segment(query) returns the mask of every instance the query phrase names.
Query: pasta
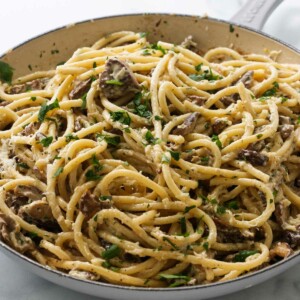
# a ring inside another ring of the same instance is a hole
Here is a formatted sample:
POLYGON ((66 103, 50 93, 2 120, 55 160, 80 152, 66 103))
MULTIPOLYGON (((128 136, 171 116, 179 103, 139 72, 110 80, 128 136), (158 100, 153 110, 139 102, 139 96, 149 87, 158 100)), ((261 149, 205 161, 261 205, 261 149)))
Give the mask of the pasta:
POLYGON ((197 46, 189 36, 180 46, 162 41, 151 45, 145 34, 123 31, 104 36, 92 46, 78 49, 73 56, 54 70, 33 73, 16 79, 10 84, 2 82, 0 86, 0 153, 0 239, 18 251, 41 263, 79 278, 116 284, 146 287, 161 287, 204 284, 232 279, 267 266, 287 257, 299 249, 300 241, 300 128, 300 65, 279 63, 268 56, 255 54, 243 55, 232 49, 221 47, 209 50, 202 56, 195 50, 197 46))

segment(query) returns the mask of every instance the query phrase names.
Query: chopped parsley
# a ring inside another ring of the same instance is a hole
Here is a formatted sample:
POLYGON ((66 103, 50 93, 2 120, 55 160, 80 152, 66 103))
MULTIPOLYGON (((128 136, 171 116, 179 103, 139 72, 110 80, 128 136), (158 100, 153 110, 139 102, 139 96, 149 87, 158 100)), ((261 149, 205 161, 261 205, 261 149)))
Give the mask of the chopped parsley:
POLYGON ((114 112, 111 112, 110 115, 113 121, 117 121, 125 125, 130 125, 131 121, 131 119, 128 113, 129 112, 123 111, 118 111, 114 112))
POLYGON ((38 121, 42 123, 45 119, 46 116, 48 112, 52 110, 60 107, 59 104, 58 100, 57 98, 54 102, 48 105, 47 104, 43 104, 40 109, 38 115, 38 121))
POLYGON ((87 93, 85 93, 81 98, 82 100, 81 109, 84 109, 82 110, 86 109, 86 103, 87 93))
POLYGON ((223 148, 222 143, 219 138, 218 135, 212 135, 211 139, 214 143, 215 142, 219 149, 222 149, 223 148))
POLYGON ((70 133, 66 135, 65 138, 65 139, 67 143, 71 141, 72 140, 78 140, 79 139, 78 136, 74 135, 70 133))
POLYGON ((233 262, 245 262, 247 257, 251 256, 258 253, 258 251, 256 250, 242 250, 233 257, 233 262))
POLYGON ((160 279, 170 281, 172 281, 172 283, 170 283, 169 287, 175 287, 187 284, 191 279, 189 276, 182 275, 166 274, 159 274, 160 279))
POLYGON ((229 28, 230 33, 233 33, 235 29, 234 28, 232 24, 231 25, 230 23, 229 28))
POLYGON ((180 220, 180 223, 181 232, 184 236, 187 232, 186 219, 185 217, 181 217, 183 218, 180 218, 179 222, 180 220))
POLYGON ((169 153, 170 152, 172 158, 177 161, 180 159, 180 152, 172 151, 170 149, 169 153))
POLYGON ((224 214, 226 212, 226 208, 224 206, 220 205, 218 205, 216 210, 217 214, 224 214))
POLYGON ((154 116, 156 117, 154 117, 156 121, 159 121, 163 119, 159 116, 157 115, 156 115, 154 116))
POLYGON ((190 206, 185 207, 185 208, 183 212, 185 215, 187 213, 194 208, 196 208, 196 206, 194 205, 190 206))
POLYGON ((237 210, 239 209, 238 201, 236 200, 232 200, 227 202, 226 201, 225 206, 230 209, 237 210))
POLYGON ((200 72, 203 65, 203 63, 201 63, 195 66, 195 70, 198 72, 200 72))
POLYGON ((151 132, 151 131, 148 130, 145 135, 145 137, 146 141, 150 144, 157 144, 161 141, 160 140, 159 138, 154 138, 154 137, 151 132))
POLYGON ((53 137, 51 136, 47 137, 46 137, 42 139, 41 139, 39 143, 42 144, 43 147, 47 147, 52 143, 53 139, 53 137))
POLYGON ((209 243, 208 242, 204 242, 202 245, 205 250, 208 251, 209 247, 209 243))
POLYGON ((104 201, 108 200, 112 200, 112 196, 109 196, 103 195, 99 197, 99 200, 104 201))
POLYGON ((179 249, 170 239, 165 236, 163 237, 163 241, 165 241, 171 245, 174 250, 179 250, 179 249))
POLYGON ((283 103, 289 100, 287 99, 289 98, 284 97, 281 97, 281 103, 283 103))
POLYGON ((56 171, 53 176, 54 178, 59 176, 63 171, 63 167, 59 167, 56 171))
POLYGON ((141 93, 137 93, 134 98, 133 100, 134 108, 133 113, 134 113, 142 117, 147 118, 149 119, 152 115, 150 104, 150 102, 147 98, 146 100, 145 94, 141 93))
POLYGON ((149 32, 140 32, 139 34, 141 38, 147 37, 148 33, 149 32))
POLYGON ((273 87, 270 89, 266 91, 262 94, 262 97, 270 97, 276 95, 277 91, 278 91, 279 87, 278 83, 276 81, 273 83, 273 87))
POLYGON ((161 51, 164 56, 166 53, 166 49, 162 48, 159 44, 158 46, 157 43, 153 43, 155 44, 151 44, 150 47, 152 49, 161 51))
POLYGON ((122 86, 124 83, 120 81, 115 79, 110 79, 112 80, 108 80, 107 79, 106 84, 115 85, 122 86))
POLYGON ((105 259, 111 259, 119 255, 121 251, 121 247, 120 249, 118 245, 112 244, 114 245, 111 245, 108 249, 103 252, 102 253, 102 257, 105 259))
POLYGON ((193 74, 189 75, 189 78, 195 81, 199 81, 204 80, 213 81, 221 79, 222 77, 218 75, 213 74, 213 73, 210 67, 208 70, 204 70, 201 74, 193 74))
POLYGON ((114 146, 116 146, 120 143, 121 139, 120 136, 105 135, 101 134, 97 134, 97 138, 99 138, 100 140, 104 140, 108 143, 107 144, 114 146))
POLYGON ((17 166, 24 169, 29 169, 29 167, 26 163, 22 162, 18 163, 17 162, 17 166))
POLYGON ((13 74, 14 69, 7 63, 0 61, 0 80, 2 81, 10 84, 12 80, 13 74))
POLYGON ((97 63, 95 62, 93 62, 93 66, 91 67, 96 68, 97 67, 97 63))
POLYGON ((37 98, 34 96, 33 95, 30 99, 33 101, 36 101, 37 98))
POLYGON ((98 180, 102 178, 102 176, 97 173, 95 169, 91 169, 87 171, 85 175, 86 179, 89 181, 93 181, 98 180))

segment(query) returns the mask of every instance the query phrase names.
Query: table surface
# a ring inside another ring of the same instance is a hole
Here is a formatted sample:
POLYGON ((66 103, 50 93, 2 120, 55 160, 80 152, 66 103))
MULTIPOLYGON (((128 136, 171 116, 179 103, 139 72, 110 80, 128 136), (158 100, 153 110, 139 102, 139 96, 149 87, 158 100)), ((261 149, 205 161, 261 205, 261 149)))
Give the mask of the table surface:
MULTIPOLYGON (((202 15, 206 13, 210 16, 227 20, 244 4, 246 0, 185 0, 181 2, 173 0, 156 1, 144 0, 114 0, 112 5, 107 5, 107 1, 99 0, 66 0, 62 1, 58 0, 45 1, 31 0, 12 0, 6 1, 2 0, 0 14, 1 41, 0 46, 0 54, 4 52, 27 39, 57 27, 86 19, 126 13, 149 12, 163 12, 202 15)), ((34 275, 25 271, 0 252, 0 299, 7 300, 33 300, 37 299, 50 300, 65 300, 100 299, 91 297, 57 286, 34 275)), ((248 300, 252 299, 261 300, 299 300, 300 290, 300 265, 298 264, 288 271, 273 279, 259 285, 237 293, 220 298, 216 298, 213 300, 248 300)), ((273 13, 263 28, 263 31, 288 43, 300 49, 300 37, 299 33, 300 21, 300 0, 286 0, 273 13)))

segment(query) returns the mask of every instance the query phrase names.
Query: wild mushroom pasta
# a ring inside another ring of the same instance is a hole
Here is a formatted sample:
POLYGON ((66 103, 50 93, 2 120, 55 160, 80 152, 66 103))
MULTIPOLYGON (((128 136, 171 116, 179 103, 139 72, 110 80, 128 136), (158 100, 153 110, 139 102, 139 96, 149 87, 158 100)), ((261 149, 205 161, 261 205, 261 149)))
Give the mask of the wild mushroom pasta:
POLYGON ((33 73, 17 79, 10 84, 3 82, 0 87, 1 188, 0 193, 0 239, 13 248, 41 263, 79 278, 133 286, 158 287, 204 284, 232 279, 267 266, 292 254, 300 246, 300 134, 299 130, 300 96, 300 65, 280 64, 268 56, 254 54, 242 55, 229 48, 213 48, 202 56, 196 51, 197 46, 189 36, 180 46, 164 42, 149 44, 144 33, 116 32, 102 38, 92 46, 78 49, 71 58, 54 70, 33 73))

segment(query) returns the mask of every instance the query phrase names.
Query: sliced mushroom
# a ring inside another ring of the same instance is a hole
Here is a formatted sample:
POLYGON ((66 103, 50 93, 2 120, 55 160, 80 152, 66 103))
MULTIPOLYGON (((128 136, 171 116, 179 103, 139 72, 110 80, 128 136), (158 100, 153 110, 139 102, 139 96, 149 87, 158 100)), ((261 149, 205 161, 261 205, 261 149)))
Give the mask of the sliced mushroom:
MULTIPOLYGON (((248 71, 238 80, 233 84, 235 85, 241 82, 243 83, 245 87, 249 89, 251 87, 253 80, 253 76, 254 72, 252 71, 248 71)), ((220 99, 221 102, 227 107, 233 103, 236 103, 239 98, 239 94, 237 93, 236 93, 229 96, 225 96, 220 99)))
POLYGON ((19 209, 18 215, 29 223, 34 224, 45 229, 49 231, 58 232, 60 231, 60 228, 56 220, 53 216, 51 209, 48 203, 44 200, 38 200, 23 206, 19 209))
POLYGON ((29 250, 33 250, 34 249, 34 245, 31 239, 25 236, 21 233, 19 228, 15 225, 17 225, 14 219, 2 213, 0 213, 0 240, 4 241, 7 244, 16 250, 21 253, 25 253, 29 250))
POLYGON ((253 81, 253 77, 254 71, 249 71, 245 73, 235 84, 235 85, 241 82, 242 82, 247 89, 249 89, 251 86, 253 81))
POLYGON ((129 67, 126 63, 121 61, 116 58, 111 58, 106 62, 105 67, 105 71, 101 73, 100 78, 100 87, 105 97, 110 100, 115 100, 122 97, 139 92, 141 88, 140 87, 133 73, 129 67))
POLYGON ((293 253, 293 251, 289 244, 285 242, 277 242, 274 246, 270 251, 269 253, 270 257, 271 260, 277 257, 285 258, 289 256, 293 253))
POLYGON ((282 125, 286 125, 291 123, 291 121, 290 117, 285 116, 281 115, 279 117, 279 124, 282 125))
POLYGON ((294 125, 286 124, 284 125, 280 125, 279 128, 278 127, 281 136, 284 141, 289 137, 294 130, 294 125))
POLYGON ((106 209, 111 207, 111 202, 108 200, 103 201, 101 200, 89 191, 86 192, 81 198, 79 204, 79 210, 88 218, 86 219, 91 219, 96 213, 103 209, 106 209))
POLYGON ((78 99, 85 95, 89 90, 91 86, 92 80, 91 78, 88 79, 84 81, 81 81, 76 84, 69 94, 69 98, 72 99, 78 99))
POLYGON ((219 134, 228 126, 228 122, 227 119, 216 119, 212 125, 212 129, 214 134, 218 135, 219 134))
POLYGON ((245 160, 250 163, 257 166, 266 166, 267 163, 269 159, 268 156, 265 155, 256 151, 244 149, 240 151, 238 155, 238 159, 245 160))
POLYGON ((38 128, 39 127, 39 123, 37 122, 33 122, 35 123, 31 123, 27 125, 26 125, 23 131, 21 131, 21 135, 25 136, 29 136, 35 133, 35 132, 38 128))
POLYGON ((49 80, 48 78, 42 78, 40 79, 36 79, 32 81, 24 83, 25 84, 16 85, 12 86, 8 91, 9 94, 18 94, 26 92, 32 90, 43 90, 46 86, 46 85, 49 80))
POLYGON ((76 270, 72 270, 69 272, 69 276, 70 275, 77 278, 85 280, 89 280, 96 281, 100 279, 100 275, 90 272, 86 271, 76 270))
POLYGON ((284 231, 284 240, 290 245, 292 249, 298 249, 296 248, 300 247, 300 226, 297 226, 295 231, 288 230, 284 231))
POLYGON ((176 128, 174 129, 172 133, 176 135, 181 135, 183 136, 193 132, 194 129, 196 125, 198 119, 200 115, 198 112, 194 112, 188 116, 183 123, 176 128))
POLYGON ((284 201, 280 201, 279 203, 276 203, 274 214, 276 219, 277 223, 280 224, 280 225, 282 229, 285 223, 288 219, 290 215, 289 207, 286 205, 285 205, 284 201))
POLYGON ((207 100, 207 98, 195 95, 189 95, 188 97, 191 101, 192 99, 192 103, 197 105, 199 106, 203 106, 204 104, 207 100))

